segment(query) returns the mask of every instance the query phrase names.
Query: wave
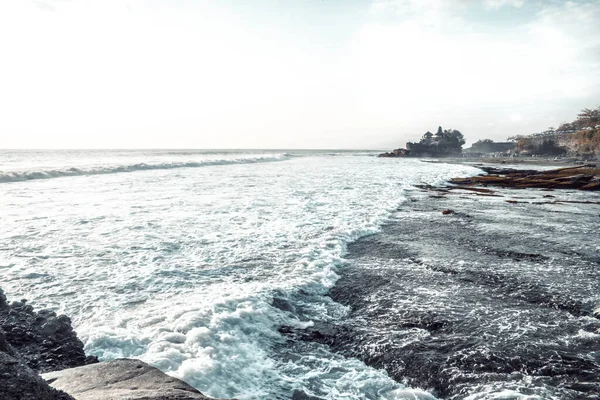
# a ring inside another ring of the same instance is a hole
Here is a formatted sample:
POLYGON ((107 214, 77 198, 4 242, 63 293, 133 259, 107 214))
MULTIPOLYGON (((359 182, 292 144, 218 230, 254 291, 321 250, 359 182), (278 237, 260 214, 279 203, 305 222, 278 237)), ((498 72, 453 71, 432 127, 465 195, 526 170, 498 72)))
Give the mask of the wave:
POLYGON ((41 179, 90 175, 98 175, 140 171, 151 170, 159 170, 185 168, 194 168, 219 165, 244 164, 281 161, 290 157, 287 153, 279 153, 281 154, 259 155, 253 155, 250 157, 243 157, 224 159, 213 159, 196 161, 178 162, 150 163, 140 163, 120 165, 105 166, 75 167, 56 169, 0 172, 0 183, 4 183, 25 181, 41 179))

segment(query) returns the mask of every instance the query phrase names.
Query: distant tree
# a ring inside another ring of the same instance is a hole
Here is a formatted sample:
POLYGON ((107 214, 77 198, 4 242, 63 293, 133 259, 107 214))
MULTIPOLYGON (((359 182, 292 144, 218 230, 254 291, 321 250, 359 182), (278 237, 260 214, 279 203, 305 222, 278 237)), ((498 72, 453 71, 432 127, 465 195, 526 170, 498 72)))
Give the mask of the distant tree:
POLYGON ((441 126, 439 126, 437 131, 435 135, 436 140, 441 140, 443 138, 444 134, 444 133, 441 126))
POLYGON ((466 142, 463 135, 460 131, 456 130, 448 130, 447 133, 447 137, 449 137, 458 147, 462 147, 466 142))
POLYGON ((600 107, 593 109, 585 108, 578 114, 578 118, 576 122, 580 128, 589 127, 593 127, 596 125, 600 124, 600 107))
POLYGON ((459 154, 462 152, 462 146, 466 143, 461 131, 449 129, 444 131, 440 125, 435 135, 428 132, 424 135, 418 143, 408 142, 407 145, 407 149, 415 156, 423 155, 438 156, 443 156, 459 154))
POLYGON ((558 127, 557 131, 560 132, 572 131, 577 129, 576 125, 573 123, 564 122, 558 127))
POLYGON ((481 139, 474 143, 485 144, 489 144, 494 143, 494 141, 490 139, 481 139))
POLYGON ((516 147, 518 151, 522 152, 526 152, 532 155, 556 156, 565 154, 567 151, 565 148, 561 147, 557 144, 555 140, 551 139, 546 139, 534 141, 527 138, 523 138, 519 140, 516 147))

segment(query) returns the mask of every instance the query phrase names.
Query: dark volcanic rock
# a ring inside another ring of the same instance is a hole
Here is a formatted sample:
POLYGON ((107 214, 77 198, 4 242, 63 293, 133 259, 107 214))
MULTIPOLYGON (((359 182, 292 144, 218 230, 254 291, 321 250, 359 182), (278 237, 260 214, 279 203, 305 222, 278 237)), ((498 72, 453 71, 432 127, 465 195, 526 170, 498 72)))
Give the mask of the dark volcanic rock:
POLYGON ((51 385, 74 396, 79 400, 119 400, 123 399, 132 400, 186 400, 209 399, 191 386, 180 380, 169 376, 141 361, 129 359, 119 359, 113 361, 105 362, 43 374, 43 378, 51 385))
POLYGON ((408 150, 404 149, 395 149, 391 152, 387 152, 379 154, 378 157, 405 157, 409 156, 410 152, 408 150))
MULTIPOLYGON (((65 393, 50 387, 45 381, 25 364, 6 340, 4 332, 0 328, 0 398, 4 400, 73 400, 73 398, 65 393)), ((5 298, 0 291, 0 304, 5 298)))
POLYGON ((86 357, 83 344, 72 328, 70 319, 64 315, 57 315, 52 311, 46 310, 34 311, 32 306, 28 305, 26 301, 7 303, 5 296, 0 288, 0 326, 5 332, 6 340, 14 349, 28 366, 36 371, 47 372, 84 365, 98 361, 96 357, 86 357))
MULTIPOLYGON (((411 387, 423 388, 437 397, 452 400, 471 398, 500 398, 499 392, 515 391, 526 397, 569 399, 600 399, 600 364, 597 356, 600 310, 597 299, 599 276, 597 246, 598 209, 594 201, 598 195, 590 195, 589 206, 550 214, 541 207, 527 201, 514 208, 500 200, 481 200, 475 197, 444 196, 433 199, 426 193, 414 192, 418 202, 404 204, 379 234, 361 238, 348 246, 347 262, 337 283, 329 292, 333 300, 349 307, 349 314, 335 326, 324 329, 315 324, 318 334, 306 329, 305 335, 294 331, 295 338, 323 343, 347 357, 357 357, 373 367, 385 369, 391 377, 411 387), (440 215, 443 209, 469 210, 470 219, 458 212, 452 217, 440 215)), ((578 201, 583 192, 570 197, 559 195, 560 202, 578 201)), ((531 191, 533 200, 544 198, 544 192, 531 191)))
POLYGON ((0 400, 74 400, 71 394, 79 400, 121 399, 138 400, 182 400, 209 399, 191 386, 160 371, 138 360, 125 359, 99 363, 96 357, 85 357, 83 344, 77 337, 71 326, 71 320, 63 315, 57 316, 53 311, 43 310, 36 312, 25 301, 8 303, 4 294, 0 288, 0 400), (43 377, 36 373, 40 371, 47 372, 43 377))

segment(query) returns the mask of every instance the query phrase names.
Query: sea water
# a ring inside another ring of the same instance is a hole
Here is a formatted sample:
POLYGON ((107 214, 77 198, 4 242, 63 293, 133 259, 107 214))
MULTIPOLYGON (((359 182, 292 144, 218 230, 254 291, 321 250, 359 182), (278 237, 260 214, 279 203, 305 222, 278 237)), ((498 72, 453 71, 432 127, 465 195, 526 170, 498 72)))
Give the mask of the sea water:
POLYGON ((418 184, 437 185, 452 177, 469 176, 478 171, 470 166, 426 163, 408 159, 379 159, 374 152, 296 151, 139 151, 0 151, 0 285, 11 300, 26 298, 37 308, 49 308, 70 316, 87 352, 105 360, 123 357, 139 358, 213 396, 246 399, 289 398, 300 393, 331 399, 371 399, 432 398, 428 393, 392 380, 385 371, 372 368, 355 358, 341 356, 322 344, 289 345, 290 339, 278 332, 281 325, 303 330, 315 321, 336 321, 349 311, 326 295, 344 270, 346 246, 361 237, 376 233, 406 198, 406 192, 418 184))

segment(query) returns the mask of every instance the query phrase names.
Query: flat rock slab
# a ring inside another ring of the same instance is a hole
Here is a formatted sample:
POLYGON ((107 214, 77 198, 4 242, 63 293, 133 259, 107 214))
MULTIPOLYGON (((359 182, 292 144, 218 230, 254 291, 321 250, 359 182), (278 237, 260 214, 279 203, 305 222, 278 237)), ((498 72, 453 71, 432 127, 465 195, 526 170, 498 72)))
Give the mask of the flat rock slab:
POLYGON ((180 380, 167 375, 159 370, 139 360, 129 359, 119 359, 111 361, 94 364, 43 374, 42 377, 53 387, 69 394, 78 400, 183 400, 210 399, 191 386, 180 380))
POLYGON ((543 171, 529 170, 518 170, 509 168, 503 169, 491 167, 477 167, 490 174, 463 178, 453 178, 450 182, 463 187, 475 185, 480 186, 492 186, 512 188, 577 189, 591 191, 600 191, 600 168, 590 164, 588 165, 550 170, 543 171))

